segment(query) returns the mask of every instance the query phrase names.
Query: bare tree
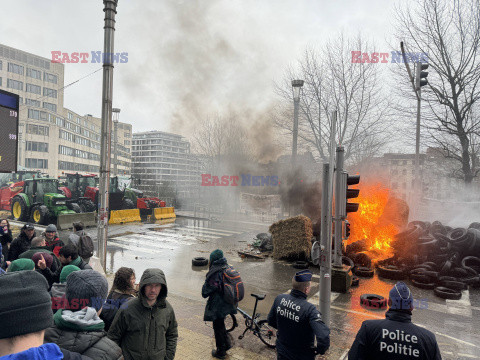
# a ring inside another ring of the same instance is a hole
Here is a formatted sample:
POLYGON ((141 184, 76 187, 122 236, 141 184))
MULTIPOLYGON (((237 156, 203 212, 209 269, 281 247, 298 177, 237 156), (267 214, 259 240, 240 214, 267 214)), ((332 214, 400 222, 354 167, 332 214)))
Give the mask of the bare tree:
POLYGON ((329 42, 318 51, 314 49, 307 49, 299 62, 298 69, 287 69, 283 82, 276 85, 276 91, 285 100, 284 107, 280 109, 275 119, 277 126, 291 133, 292 125, 292 99, 291 80, 297 78, 305 80, 300 102, 299 131, 299 142, 314 148, 321 159, 326 160, 329 155, 329 142, 331 130, 332 111, 338 111, 336 141, 345 147, 345 158, 355 162, 377 153, 388 139, 388 113, 389 109, 387 97, 382 94, 382 88, 379 81, 379 64, 371 63, 358 63, 352 61, 352 51, 369 52, 375 51, 360 35, 354 39, 347 39, 342 33, 339 37, 329 42))
POLYGON ((422 111, 422 121, 423 133, 427 133, 426 144, 434 148, 446 158, 455 160, 460 166, 452 172, 462 177, 466 184, 470 184, 480 171, 480 164, 478 163, 480 136, 480 118, 478 114, 478 101, 480 97, 479 83, 480 79, 480 4, 479 0, 421 0, 397 10, 397 36, 400 41, 405 41, 409 52, 418 52, 428 55, 429 68, 428 85, 422 88, 422 97, 425 107, 422 111))
POLYGON ((207 163, 206 166, 209 171, 215 172, 230 165, 230 170, 239 164, 251 158, 250 143, 247 132, 235 114, 232 113, 223 117, 218 114, 212 115, 200 121, 193 136, 193 146, 196 153, 203 155, 207 163))

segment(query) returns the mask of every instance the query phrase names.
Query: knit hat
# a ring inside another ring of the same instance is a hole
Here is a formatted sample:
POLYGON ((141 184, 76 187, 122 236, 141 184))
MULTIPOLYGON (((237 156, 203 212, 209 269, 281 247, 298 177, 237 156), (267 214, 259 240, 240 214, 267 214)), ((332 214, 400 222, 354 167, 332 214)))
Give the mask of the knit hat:
POLYGON ((35 266, 37 266, 39 259, 40 261, 43 255, 43 257, 46 263, 47 268, 49 268, 50 269, 53 262, 53 258, 51 254, 44 252, 36 252, 32 257, 32 261, 33 261, 35 266))
POLYGON ((394 309, 401 310, 399 309, 407 310, 411 310, 413 303, 413 297, 410 290, 404 282, 397 282, 394 287, 390 290, 389 295, 389 305, 390 309, 394 309))
POLYGON ((34 230, 35 228, 33 224, 29 223, 25 224, 22 228, 22 230, 34 230))
MULTIPOLYGON (((47 328, 53 324, 52 302, 48 290, 48 284, 44 276, 34 271, 30 272, 19 271, 0 276, 0 287, 2 290, 0 297, 0 319, 2 319, 2 324, 0 327, 0 339, 10 338, 21 335, 38 332, 47 328)), ((32 260, 28 259, 21 259, 24 260, 32 260)))
POLYGON ((108 283, 105 277, 97 271, 91 270, 82 270, 73 272, 67 277, 66 288, 66 297, 70 305, 70 310, 79 310, 87 306, 94 307, 97 311, 101 309, 107 297, 108 291, 108 283))
POLYGON ((34 270, 35 268, 35 264, 32 259, 23 258, 19 258, 21 259, 14 260, 10 265, 8 268, 8 272, 12 272, 30 270, 34 270))
POLYGON ((57 232, 57 227, 53 224, 49 224, 46 228, 45 232, 57 232))
POLYGON ((81 270, 78 266, 72 265, 67 265, 62 268, 59 279, 60 283, 65 283, 67 280, 68 275, 69 275, 73 272, 81 270))
POLYGON ((215 249, 210 255, 210 263, 212 263, 224 257, 223 251, 219 249, 215 249))
POLYGON ((304 270, 297 272, 295 275, 295 281, 298 282, 307 282, 311 281, 312 276, 312 272, 308 270, 304 270))

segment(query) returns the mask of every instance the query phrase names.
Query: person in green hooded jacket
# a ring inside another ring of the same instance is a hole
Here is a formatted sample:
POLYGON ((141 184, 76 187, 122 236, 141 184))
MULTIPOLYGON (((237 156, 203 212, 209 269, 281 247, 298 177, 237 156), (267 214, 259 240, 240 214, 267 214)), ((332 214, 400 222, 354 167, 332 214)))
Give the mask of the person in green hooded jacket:
POLYGON ((122 308, 118 311, 108 332, 108 337, 117 343, 121 347, 125 360, 174 360, 178 336, 177 322, 173 308, 166 299, 168 291, 165 276, 162 270, 153 268, 145 270, 141 277, 138 298, 129 301, 127 308, 122 308))

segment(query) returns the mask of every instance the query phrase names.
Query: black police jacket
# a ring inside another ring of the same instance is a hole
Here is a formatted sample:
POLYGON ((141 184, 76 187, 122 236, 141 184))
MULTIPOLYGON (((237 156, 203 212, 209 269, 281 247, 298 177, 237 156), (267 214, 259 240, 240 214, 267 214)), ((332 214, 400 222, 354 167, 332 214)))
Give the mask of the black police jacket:
POLYGON ((353 344, 348 355, 349 360, 365 360, 369 359, 382 360, 404 360, 402 359, 434 360, 441 359, 440 351, 434 334, 427 330, 416 325, 411 322, 411 313, 392 310, 387 310, 385 320, 368 320, 363 322, 361 327, 357 334, 353 344))
POLYGON ((319 354, 324 354, 330 345, 330 331, 321 319, 321 314, 314 305, 308 302, 306 294, 297 290, 292 290, 290 294, 284 294, 277 296, 271 309, 268 316, 268 324, 278 329, 276 345, 277 353, 287 359, 294 360, 311 360, 315 358, 315 349, 319 354), (316 350, 314 346, 314 340, 316 336, 317 344, 316 350))

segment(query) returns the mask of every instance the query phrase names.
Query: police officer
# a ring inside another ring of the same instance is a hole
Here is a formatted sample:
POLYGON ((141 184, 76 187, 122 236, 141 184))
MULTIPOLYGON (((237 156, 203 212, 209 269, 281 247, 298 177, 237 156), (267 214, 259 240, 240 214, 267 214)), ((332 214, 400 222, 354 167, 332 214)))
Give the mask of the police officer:
POLYGON ((391 290, 389 294, 389 309, 386 313, 386 320, 367 320, 363 322, 351 348, 348 355, 348 360, 354 360, 358 359, 393 360, 413 359, 417 360, 434 360, 441 359, 440 351, 434 334, 430 331, 413 324, 411 321, 413 306, 413 296, 406 284, 402 282, 398 282, 391 290))
POLYGON ((315 306, 307 301, 307 296, 310 291, 312 274, 309 270, 304 270, 296 273, 292 280, 292 289, 290 294, 283 294, 277 296, 269 313, 268 318, 268 324, 278 329, 276 345, 278 360, 313 360, 316 354, 324 354, 329 347, 330 343, 329 335, 330 331, 326 325, 321 321, 321 315, 315 306), (314 345, 315 336, 317 341, 316 349, 314 345))

